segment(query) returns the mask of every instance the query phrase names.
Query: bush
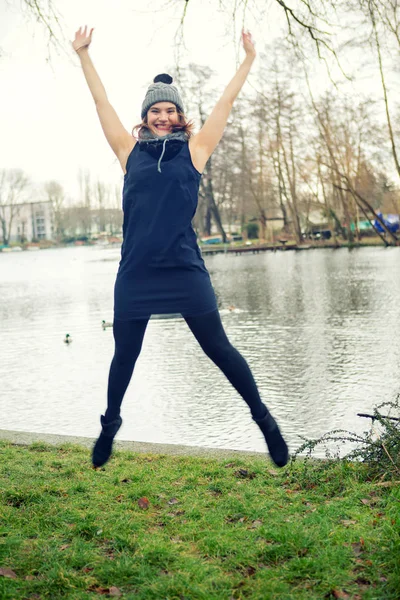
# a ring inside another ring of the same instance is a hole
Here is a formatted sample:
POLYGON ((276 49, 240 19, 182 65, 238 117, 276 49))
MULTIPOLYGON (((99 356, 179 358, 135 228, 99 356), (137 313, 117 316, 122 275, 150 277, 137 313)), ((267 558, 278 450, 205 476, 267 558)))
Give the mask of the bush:
POLYGON ((62 243, 69 244, 69 243, 73 243, 77 241, 82 242, 88 242, 89 239, 88 236, 84 235, 79 235, 77 236, 66 236, 62 239, 62 243))
MULTIPOLYGON (((383 402, 375 408, 371 417, 373 422, 379 423, 382 428, 382 434, 377 438, 371 428, 361 435, 343 430, 334 430, 315 440, 306 440, 293 456, 293 462, 298 455, 307 450, 309 459, 315 447, 328 442, 336 442, 338 446, 346 442, 356 443, 356 448, 348 453, 344 458, 348 461, 360 461, 364 463, 368 478, 399 478, 400 472, 400 393, 394 402, 383 402), (381 414, 382 407, 386 413, 393 411, 393 415, 381 414)), ((331 452, 327 450, 327 456, 331 458, 331 452)), ((338 450, 336 460, 340 457, 338 450)))

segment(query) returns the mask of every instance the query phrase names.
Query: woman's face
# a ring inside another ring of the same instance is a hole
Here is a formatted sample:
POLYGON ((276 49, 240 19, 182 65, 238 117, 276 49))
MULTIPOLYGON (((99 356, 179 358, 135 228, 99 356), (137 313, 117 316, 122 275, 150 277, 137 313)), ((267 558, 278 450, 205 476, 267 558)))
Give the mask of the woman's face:
POLYGON ((147 113, 147 123, 152 132, 160 136, 166 135, 172 132, 172 126, 179 123, 179 116, 175 104, 168 102, 160 102, 151 106, 147 113))

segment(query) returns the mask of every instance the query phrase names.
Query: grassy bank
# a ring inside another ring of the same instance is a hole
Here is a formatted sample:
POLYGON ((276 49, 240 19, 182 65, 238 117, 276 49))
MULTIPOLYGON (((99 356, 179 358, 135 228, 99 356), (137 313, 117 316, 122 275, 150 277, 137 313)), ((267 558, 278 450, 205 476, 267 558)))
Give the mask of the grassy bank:
POLYGON ((38 443, 27 447, 0 442, 1 531, 0 536, 0 594, 1 600, 52 598, 90 599, 106 595, 130 599, 179 600, 287 599, 304 600, 329 598, 396 599, 400 597, 400 491, 395 482, 369 481, 363 464, 335 462, 297 463, 278 472, 268 461, 257 458, 213 460, 197 458, 135 454, 119 451, 104 470, 95 471, 90 468, 88 450, 71 446, 53 447, 38 443))

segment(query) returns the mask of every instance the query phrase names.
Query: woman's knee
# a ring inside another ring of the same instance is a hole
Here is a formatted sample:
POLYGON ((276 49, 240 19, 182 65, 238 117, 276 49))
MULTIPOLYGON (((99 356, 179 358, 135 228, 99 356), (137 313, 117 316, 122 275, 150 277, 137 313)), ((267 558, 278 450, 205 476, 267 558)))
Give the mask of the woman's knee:
POLYGON ((236 351, 235 349, 226 337, 224 338, 213 339, 210 337, 205 344, 201 344, 202 349, 208 357, 214 361, 218 361, 229 362, 236 351))

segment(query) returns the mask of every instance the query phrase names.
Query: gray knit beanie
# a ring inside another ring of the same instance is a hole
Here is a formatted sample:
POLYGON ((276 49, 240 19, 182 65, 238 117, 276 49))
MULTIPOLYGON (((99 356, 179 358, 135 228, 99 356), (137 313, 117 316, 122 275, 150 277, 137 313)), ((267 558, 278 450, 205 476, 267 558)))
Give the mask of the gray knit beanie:
POLYGON ((171 85, 173 80, 171 76, 167 74, 161 74, 156 76, 148 89, 142 105, 141 118, 143 119, 152 105, 159 102, 169 102, 174 103, 180 112, 184 113, 184 109, 183 102, 177 89, 174 85, 171 85))

